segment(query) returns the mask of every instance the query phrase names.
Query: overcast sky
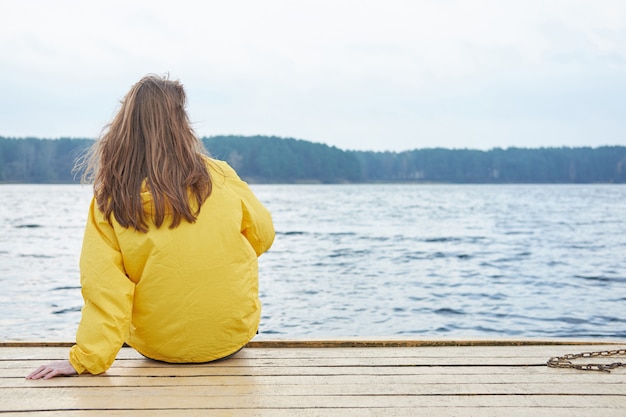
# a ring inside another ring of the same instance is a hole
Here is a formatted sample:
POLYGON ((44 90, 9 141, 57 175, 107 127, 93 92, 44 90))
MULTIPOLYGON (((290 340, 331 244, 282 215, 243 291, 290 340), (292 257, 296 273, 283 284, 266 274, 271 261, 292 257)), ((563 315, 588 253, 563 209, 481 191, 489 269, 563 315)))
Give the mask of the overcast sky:
POLYGON ((233 134, 293 137, 349 149, 398 151, 430 147, 486 149, 513 147, 626 145, 626 0, 412 0, 333 0, 107 1, 0 0, 0 137, 97 137, 104 125, 109 122, 130 86, 147 73, 168 74, 184 83, 189 99, 188 109, 198 136, 233 134))

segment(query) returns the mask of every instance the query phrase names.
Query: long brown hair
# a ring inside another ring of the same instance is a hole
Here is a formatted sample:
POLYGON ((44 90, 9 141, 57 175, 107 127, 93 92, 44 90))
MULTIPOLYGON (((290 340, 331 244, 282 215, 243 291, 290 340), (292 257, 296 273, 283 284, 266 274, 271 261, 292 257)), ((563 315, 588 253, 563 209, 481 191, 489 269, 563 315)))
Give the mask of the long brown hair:
POLYGON ((98 207, 110 222, 112 213, 120 225, 144 232, 148 231, 148 216, 157 228, 163 224, 166 214, 172 214, 170 228, 178 227, 182 219, 194 223, 201 206, 211 193, 212 183, 203 155, 206 151, 192 129, 186 110, 186 95, 181 83, 157 75, 147 75, 133 86, 121 102, 121 107, 89 152, 76 166, 84 169, 83 181, 93 180, 95 198, 98 207), (141 194, 144 181, 153 199, 153 212, 147 216, 144 212, 141 194), (190 199, 196 200, 193 209, 190 199))

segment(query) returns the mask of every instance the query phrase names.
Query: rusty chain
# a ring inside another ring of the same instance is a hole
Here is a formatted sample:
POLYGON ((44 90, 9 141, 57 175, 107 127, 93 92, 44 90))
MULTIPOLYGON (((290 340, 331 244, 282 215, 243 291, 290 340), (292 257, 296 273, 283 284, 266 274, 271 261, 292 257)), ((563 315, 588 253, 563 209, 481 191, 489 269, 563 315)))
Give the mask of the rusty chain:
POLYGON ((590 371, 599 371, 610 372, 610 370, 620 367, 626 367, 626 363, 622 362, 616 362, 604 364, 600 363, 586 363, 576 364, 572 362, 573 360, 583 358, 605 357, 616 356, 626 356, 626 348, 624 349, 608 350, 604 351, 588 352, 584 352, 576 354, 568 354, 550 358, 547 363, 547 367, 558 368, 566 368, 590 371))

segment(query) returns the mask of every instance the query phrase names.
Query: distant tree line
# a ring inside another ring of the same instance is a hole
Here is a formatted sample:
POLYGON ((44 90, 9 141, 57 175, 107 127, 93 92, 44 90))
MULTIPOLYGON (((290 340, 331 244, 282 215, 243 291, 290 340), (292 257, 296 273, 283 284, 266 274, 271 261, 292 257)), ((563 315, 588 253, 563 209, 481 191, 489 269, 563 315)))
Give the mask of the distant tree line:
POLYGON ((361 182, 361 169, 359 160, 352 152, 348 152, 322 144, 288 138, 257 136, 250 137, 232 136, 217 136, 203 139, 204 145, 213 157, 227 161, 239 174, 243 178, 257 182, 285 183, 306 182, 336 183, 341 182, 361 182))
MULTIPOLYGON (((257 183, 325 183, 404 182, 487 183, 626 183, 626 146, 560 148, 523 148, 493 149, 489 151, 435 148, 395 152, 348 151, 318 143, 295 139, 261 136, 215 136, 202 139, 211 156, 228 161, 246 181, 257 183)), ((5 138, 0 136, 0 183, 77 183, 80 173, 73 173, 74 161, 93 143, 93 139, 73 139, 5 138)))
POLYGON ((530 149, 522 148, 494 149, 487 151, 470 150, 426 149, 394 153, 355 152, 362 170, 361 180, 366 181, 415 181, 461 183, 626 183, 626 146, 607 146, 595 148, 586 147, 572 148, 567 147, 530 149))
POLYGON ((86 139, 72 139, 68 138, 54 139, 23 138, 19 139, 12 139, 0 137, 0 182, 19 183, 66 183, 77 182, 72 172, 76 158, 92 144, 94 140, 86 139))

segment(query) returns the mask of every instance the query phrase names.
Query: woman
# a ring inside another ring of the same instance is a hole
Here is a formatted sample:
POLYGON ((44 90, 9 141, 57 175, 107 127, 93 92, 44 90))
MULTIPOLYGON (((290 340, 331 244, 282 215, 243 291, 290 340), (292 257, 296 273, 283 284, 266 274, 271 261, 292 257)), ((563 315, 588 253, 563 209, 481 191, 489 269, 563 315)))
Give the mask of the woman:
POLYGON ((94 195, 89 212, 80 260, 81 281, 84 304, 75 344, 70 350, 69 360, 41 366, 28 375, 28 380, 84 373, 100 374, 110 367, 124 341, 148 358, 175 363, 207 362, 229 356, 241 349, 257 333, 261 309, 258 293, 257 257, 270 248, 274 238, 274 229, 270 213, 256 198, 248 187, 226 163, 204 156, 201 143, 192 130, 186 111, 186 96, 181 83, 150 74, 135 84, 125 97, 118 112, 81 166, 86 168, 84 179, 94 180, 94 195))

